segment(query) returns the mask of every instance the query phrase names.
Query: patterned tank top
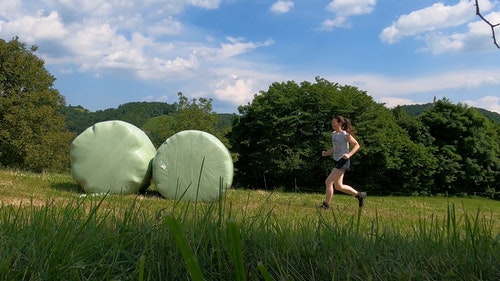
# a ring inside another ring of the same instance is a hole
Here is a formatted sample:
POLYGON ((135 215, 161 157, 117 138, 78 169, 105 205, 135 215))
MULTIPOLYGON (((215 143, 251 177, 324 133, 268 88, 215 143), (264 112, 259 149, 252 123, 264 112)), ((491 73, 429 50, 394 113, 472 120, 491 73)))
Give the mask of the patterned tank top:
POLYGON ((347 140, 346 139, 349 134, 345 131, 342 131, 338 133, 335 130, 332 134, 333 157, 334 161, 338 161, 345 154, 349 153, 349 144, 347 140))

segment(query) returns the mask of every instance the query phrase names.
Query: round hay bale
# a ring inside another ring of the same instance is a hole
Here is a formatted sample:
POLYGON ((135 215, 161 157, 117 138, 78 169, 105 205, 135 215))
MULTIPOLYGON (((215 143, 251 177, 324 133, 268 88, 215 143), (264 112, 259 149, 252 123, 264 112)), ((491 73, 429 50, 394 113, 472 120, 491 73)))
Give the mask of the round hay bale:
POLYGON ((220 140, 214 136, 206 132, 195 130, 187 130, 178 133, 167 139, 159 148, 153 160, 153 179, 160 194, 168 199, 211 202, 220 198, 232 185, 234 169, 232 159, 228 150, 220 140))
POLYGON ((156 152, 155 148, 148 136, 141 130, 133 125, 123 121, 114 120, 97 123, 88 128, 76 137, 71 144, 70 154, 71 162, 71 173, 75 181, 88 193, 132 194, 149 187, 152 176, 151 164, 156 152))

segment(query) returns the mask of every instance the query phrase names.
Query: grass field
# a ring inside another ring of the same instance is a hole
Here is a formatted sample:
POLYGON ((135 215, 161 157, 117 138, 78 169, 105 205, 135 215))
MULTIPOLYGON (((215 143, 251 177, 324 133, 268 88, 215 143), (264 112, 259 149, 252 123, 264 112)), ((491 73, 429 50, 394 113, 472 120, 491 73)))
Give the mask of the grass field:
POLYGON ((68 174, 36 174, 0 169, 0 280, 288 280, 500 280, 500 202, 478 197, 385 197, 369 196, 365 208, 358 210, 356 199, 343 195, 335 195, 332 208, 326 211, 317 209, 323 198, 323 193, 289 193, 231 189, 220 202, 204 203, 176 202, 162 198, 154 189, 144 195, 113 196, 99 195, 85 195, 68 174))

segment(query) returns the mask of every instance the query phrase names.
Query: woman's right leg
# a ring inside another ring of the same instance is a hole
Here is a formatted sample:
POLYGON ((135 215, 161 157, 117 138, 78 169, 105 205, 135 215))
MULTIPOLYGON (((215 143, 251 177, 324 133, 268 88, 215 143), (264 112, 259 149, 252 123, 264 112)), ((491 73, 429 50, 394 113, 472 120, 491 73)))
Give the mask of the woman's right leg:
POLYGON ((343 171, 339 169, 335 168, 334 168, 329 175, 325 181, 325 185, 326 189, 324 205, 325 203, 328 207, 329 206, 334 194, 334 186, 337 181, 338 181, 339 177, 343 176, 343 171))
POLYGON ((334 182, 332 178, 333 178, 333 169, 332 171, 329 175, 325 181, 325 199, 323 205, 327 207, 328 207, 333 196, 334 192, 334 182))

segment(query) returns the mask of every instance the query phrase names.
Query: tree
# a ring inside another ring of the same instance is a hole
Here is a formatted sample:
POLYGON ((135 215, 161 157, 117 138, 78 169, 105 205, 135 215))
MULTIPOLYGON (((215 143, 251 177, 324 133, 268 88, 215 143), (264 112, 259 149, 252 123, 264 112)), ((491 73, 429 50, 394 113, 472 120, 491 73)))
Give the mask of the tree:
POLYGON ((201 98, 194 98, 190 101, 179 91, 178 96, 179 100, 176 104, 176 111, 174 114, 175 123, 173 129, 177 132, 184 130, 201 130, 212 134, 217 135, 218 116, 212 109, 211 99, 201 98))
MULTIPOLYGON (((423 194, 431 194, 435 191, 434 176, 438 163, 434 157, 434 153, 436 149, 433 145, 434 138, 430 134, 428 129, 417 117, 411 116, 400 105, 391 110, 397 123, 406 133, 411 140, 401 149, 405 151, 404 156, 404 164, 401 165, 400 173, 394 175, 397 177, 404 174, 405 181, 402 183, 403 191, 407 192, 423 194)), ((425 108, 429 108, 426 104, 425 108)))
MULTIPOLYGON (((324 172, 321 166, 321 149, 325 146, 323 132, 328 128, 328 122, 324 122, 331 116, 331 107, 323 104, 331 105, 326 93, 321 97, 322 91, 313 90, 323 85, 313 85, 305 81, 300 85, 290 81, 285 83, 273 83, 267 92, 262 92, 254 97, 252 104, 239 107, 240 117, 236 119, 229 137, 231 145, 238 154, 238 160, 235 164, 236 176, 240 185, 266 189, 267 187, 286 186, 294 189, 296 184, 301 186, 308 185, 317 185, 317 174, 324 178, 324 172)), ((335 89, 336 85, 331 85, 325 79, 320 81, 335 89)))
POLYGON ((148 136, 151 140, 155 147, 157 148, 170 136, 174 135, 176 132, 174 126, 175 121, 173 115, 169 114, 170 115, 162 115, 150 118, 145 123, 142 127, 142 130, 145 131, 148 136))
POLYGON ((411 140, 416 143, 421 144, 425 146, 431 146, 434 141, 434 139, 430 134, 427 127, 418 119, 409 115, 406 110, 400 106, 396 106, 392 111, 395 117, 397 124, 406 131, 411 140))
POLYGON ((437 192, 484 192, 489 189, 498 188, 500 169, 500 151, 499 136, 494 124, 476 110, 460 104, 454 106, 447 99, 437 102, 434 108, 423 113, 420 117, 421 122, 429 128, 429 133, 434 139, 433 144, 436 148, 433 155, 439 162, 434 179, 437 192))
POLYGON ((374 102, 372 98, 355 87, 339 85, 317 77, 315 83, 303 82, 299 85, 292 81, 272 84, 267 91, 254 96, 252 103, 239 107, 240 117, 235 120, 229 138, 232 148, 239 154, 235 166, 236 171, 235 180, 239 185, 257 188, 273 188, 282 186, 289 190, 298 187, 322 189, 327 175, 331 169, 331 159, 321 157, 321 151, 331 147, 331 120, 335 114, 342 115, 350 119, 359 133, 356 137, 361 145, 361 150, 352 160, 354 169, 346 180, 363 188, 384 191, 401 191, 402 182, 409 181, 407 177, 413 176, 409 171, 405 173, 400 172, 410 152, 415 156, 419 156, 417 149, 402 149, 412 144, 407 135, 394 121, 394 117, 389 110, 382 105, 374 102))
POLYGON ((189 100, 180 92, 178 93, 179 101, 174 104, 175 110, 171 113, 167 115, 162 115, 149 119, 142 127, 147 133, 157 148, 169 137, 180 131, 187 130, 198 130, 207 132, 215 136, 229 148, 229 143, 223 133, 219 128, 219 118, 217 114, 213 112, 212 108, 211 99, 202 98, 189 100))
POLYGON ((64 116, 59 112, 65 104, 64 98, 53 86, 55 79, 44 67, 44 61, 34 55, 38 47, 34 46, 28 49, 17 37, 8 42, 0 39, 0 165, 9 167, 38 172, 49 170, 64 170, 69 168, 69 151, 70 143, 75 135, 67 130, 64 121, 64 116))

